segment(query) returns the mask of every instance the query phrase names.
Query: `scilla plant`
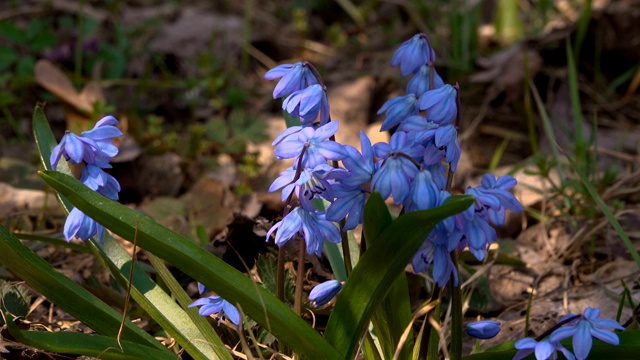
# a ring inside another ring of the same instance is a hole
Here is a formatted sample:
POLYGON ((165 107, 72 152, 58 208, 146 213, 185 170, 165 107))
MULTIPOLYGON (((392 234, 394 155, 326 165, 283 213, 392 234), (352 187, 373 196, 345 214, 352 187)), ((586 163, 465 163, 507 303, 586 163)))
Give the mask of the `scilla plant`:
MULTIPOLYGON (((340 122, 330 118, 326 87, 316 68, 308 62, 281 65, 267 72, 265 79, 278 80, 273 98, 284 97, 283 106, 289 127, 273 141, 276 156, 293 162, 272 184, 270 191, 281 191, 285 212, 268 232, 266 241, 274 241, 280 248, 277 269, 277 287, 273 293, 189 240, 136 211, 117 203, 117 182, 103 171, 115 150, 107 137, 118 136, 113 117, 102 119, 93 130, 79 135, 67 134, 58 145, 39 106, 34 113, 33 128, 44 169, 39 175, 56 191, 62 207, 70 213, 64 236, 84 239, 88 251, 95 255, 146 314, 160 325, 178 344, 170 349, 136 326, 124 315, 61 274, 26 247, 9 230, 0 226, 0 261, 35 290, 94 330, 94 335, 71 332, 44 332, 20 330, 9 314, 3 314, 10 334, 22 343, 51 351, 109 358, 174 359, 185 350, 194 359, 231 359, 236 345, 224 343, 213 326, 225 326, 237 332, 244 358, 263 355, 312 359, 437 359, 443 356, 460 360, 465 333, 479 339, 491 338, 501 330, 499 321, 472 322, 463 332, 463 305, 457 255, 467 250, 479 260, 484 259, 507 210, 518 212, 523 208, 509 191, 517 184, 513 177, 485 175, 480 185, 468 188, 462 196, 449 193, 461 151, 457 135, 461 107, 458 86, 445 84, 435 70, 436 57, 425 34, 419 34, 402 44, 391 60, 404 76, 411 76, 405 95, 387 101, 379 111, 386 114, 381 131, 395 130, 388 143, 373 144, 360 132, 360 150, 334 141, 340 122), (321 333, 301 317, 305 302, 303 291, 304 263, 307 255, 328 256, 336 278, 314 287, 308 298, 317 308, 335 300, 325 328, 321 333), (408 264, 435 283, 429 300, 417 309, 412 309, 405 269, 408 264), (297 269, 293 310, 284 301, 285 243, 298 242, 297 269), (146 251, 164 286, 158 286, 102 227, 146 251), (201 299, 191 300, 165 266, 167 261, 197 281, 201 299), (250 329, 253 321, 277 338, 277 348, 259 347, 250 329), (361 225, 361 247, 355 246, 352 232, 361 225), (394 220, 385 199, 402 209, 394 220), (205 319, 211 316, 217 317, 213 325, 205 319)), ((620 356, 639 353, 640 345, 631 341, 634 331, 614 332, 623 328, 613 319, 599 319, 599 310, 589 308, 581 315, 568 315, 539 338, 514 341, 466 358, 477 359, 553 358, 558 350, 571 359, 613 354, 613 347, 592 342, 592 336, 611 344, 624 343, 615 349, 620 356)))

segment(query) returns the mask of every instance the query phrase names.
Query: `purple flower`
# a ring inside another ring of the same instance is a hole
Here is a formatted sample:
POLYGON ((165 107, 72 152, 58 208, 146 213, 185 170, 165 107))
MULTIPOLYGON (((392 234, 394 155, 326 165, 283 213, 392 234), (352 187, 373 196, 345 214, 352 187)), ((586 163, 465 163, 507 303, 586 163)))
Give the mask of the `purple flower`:
POLYGON ((223 317, 227 317, 234 325, 239 325, 240 321, 240 314, 237 308, 233 305, 219 296, 213 295, 214 296, 205 297, 198 299, 188 306, 190 308, 198 306, 202 306, 199 310, 199 315, 207 317, 214 314, 218 314, 218 326, 223 317))
POLYGON ((430 62, 435 62, 435 54, 430 46, 427 36, 423 34, 416 34, 410 39, 404 42, 393 55, 391 62, 392 67, 400 66, 401 74, 404 76, 417 72, 421 66, 430 62))
MULTIPOLYGON (((550 341, 554 342, 558 342, 566 338, 573 336, 572 344, 576 358, 580 360, 586 359, 592 347, 592 336, 600 340, 613 345, 619 345, 619 339, 613 330, 625 330, 616 320, 605 318, 599 320, 601 309, 588 307, 581 316, 577 317, 574 321, 570 321, 568 324, 557 329, 550 335, 550 341)), ((564 317, 561 322, 577 315, 570 314, 564 317)))
POLYGON ((523 359, 531 354, 535 354, 537 360, 557 359, 556 351, 561 351, 568 360, 573 360, 575 359, 574 355, 559 342, 545 339, 546 340, 537 341, 531 338, 524 338, 515 342, 515 348, 519 350, 512 360, 519 360, 523 359))
POLYGON ((343 283, 336 280, 329 280, 315 286, 311 291, 309 295, 309 300, 313 302, 315 307, 319 307, 324 305, 336 296, 342 288, 343 283))
POLYGON ((77 237, 84 241, 85 241, 97 234, 99 238, 100 243, 103 243, 104 227, 75 207, 69 213, 65 223, 63 232, 67 243, 77 237))
POLYGON ((426 110, 426 120, 439 124, 447 124, 453 122, 457 115, 457 106, 456 101, 458 94, 456 88, 448 84, 442 86, 442 87, 424 92, 420 97, 418 101, 418 106, 420 110, 426 110))
POLYGON ((419 97, 427 91, 437 89, 445 85, 441 77, 436 72, 435 68, 431 68, 425 64, 421 66, 419 70, 409 81, 406 88, 406 92, 409 94, 414 94, 419 97), (429 77, 432 70, 434 74, 434 88, 432 89, 429 88, 430 82, 429 77))
POLYGON ((297 132, 297 136, 290 135, 281 141, 274 151, 277 156, 282 159, 295 158, 294 163, 295 168, 298 162, 298 158, 306 146, 302 162, 302 166, 306 168, 313 168, 318 165, 322 164, 326 164, 327 160, 343 160, 347 155, 344 146, 334 141, 327 141, 327 139, 335 134, 338 128, 338 121, 332 121, 316 129, 312 127, 306 127, 297 132))
POLYGON ((288 112, 293 118, 299 118, 303 125, 311 125, 320 114, 320 125, 326 124, 329 120, 329 105, 326 94, 321 85, 316 84, 294 92, 283 101, 282 108, 288 112))
POLYGON ((386 117, 381 126, 380 131, 385 131, 390 129, 399 124, 409 116, 418 114, 417 102, 417 98, 415 94, 408 94, 408 95, 396 97, 386 101, 378 111, 378 115, 386 111, 386 117))
POLYGON ((478 322, 469 323, 466 328, 467 334, 475 338, 480 339, 489 339, 495 337, 500 331, 500 322, 491 320, 476 321, 478 322))
POLYGON ((314 254, 321 255, 325 239, 338 244, 341 240, 341 236, 338 228, 333 222, 325 220, 325 215, 321 213, 306 210, 301 207, 296 207, 280 221, 273 226, 267 233, 267 240, 269 240, 273 232, 277 230, 275 238, 276 244, 281 247, 298 233, 302 233, 305 239, 308 254, 314 254))
POLYGON ((301 62, 298 62, 294 64, 281 64, 270 70, 264 75, 264 79, 268 80, 281 79, 274 89, 273 94, 274 99, 288 95, 296 91, 301 90, 318 83, 317 80, 307 65, 301 62))

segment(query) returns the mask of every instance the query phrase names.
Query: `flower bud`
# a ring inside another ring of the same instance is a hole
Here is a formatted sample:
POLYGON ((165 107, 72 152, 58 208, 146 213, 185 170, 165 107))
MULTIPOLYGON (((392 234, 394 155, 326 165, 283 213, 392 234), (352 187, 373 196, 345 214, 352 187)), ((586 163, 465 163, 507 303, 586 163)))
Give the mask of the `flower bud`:
POLYGON ((467 325, 466 329, 466 333, 475 338, 480 339, 489 339, 495 337, 500 331, 500 324, 498 321, 488 320, 481 320, 483 321, 474 322, 467 325))

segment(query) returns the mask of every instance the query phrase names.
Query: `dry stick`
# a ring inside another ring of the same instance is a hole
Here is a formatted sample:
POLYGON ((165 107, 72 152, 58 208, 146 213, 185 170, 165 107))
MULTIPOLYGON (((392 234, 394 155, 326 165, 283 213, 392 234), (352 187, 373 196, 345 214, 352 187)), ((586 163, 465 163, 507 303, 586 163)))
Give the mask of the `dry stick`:
POLYGON ((133 246, 132 257, 128 281, 128 285, 125 300, 123 311, 123 316, 117 336, 117 341, 121 352, 124 352, 121 343, 121 338, 124 327, 127 315, 131 293, 132 284, 132 280, 134 272, 135 258, 137 247, 138 233, 139 221, 136 221, 133 246))

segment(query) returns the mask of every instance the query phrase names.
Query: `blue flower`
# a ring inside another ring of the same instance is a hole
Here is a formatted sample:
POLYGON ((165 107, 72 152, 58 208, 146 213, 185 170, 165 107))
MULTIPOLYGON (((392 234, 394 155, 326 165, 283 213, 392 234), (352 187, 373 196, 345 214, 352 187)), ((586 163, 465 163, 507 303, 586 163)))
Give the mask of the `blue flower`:
POLYGON ((400 66, 401 74, 404 76, 417 72, 421 66, 430 62, 435 62, 435 53, 431 48, 427 36, 423 34, 416 34, 410 39, 404 42, 393 55, 391 62, 392 67, 400 66))
POLYGON ((412 137, 403 132, 396 132, 391 137, 389 143, 378 143, 373 146, 374 153, 380 160, 381 165, 374 175, 372 181, 372 189, 380 192, 381 196, 385 199, 393 194, 395 204, 398 205, 404 203, 409 195, 411 182, 416 174, 418 170, 411 158, 418 162, 424 149, 421 145, 415 143, 412 137))
POLYGON ((347 155, 342 161, 344 167, 348 170, 349 176, 339 180, 343 185, 353 187, 359 187, 359 186, 370 182, 375 172, 375 168, 373 151, 371 143, 369 139, 363 131, 360 131, 360 141, 362 153, 350 146, 345 145, 345 150, 347 155))
POLYGON ((330 280, 315 286, 311 291, 309 295, 309 300, 314 302, 315 307, 319 307, 324 305, 337 295, 342 288, 342 283, 336 280, 330 280))
POLYGON ((500 322, 491 320, 476 321, 478 322, 469 323, 466 328, 467 334, 475 338, 480 339, 489 339, 495 337, 500 331, 500 322))
POLYGON ((445 223, 441 221, 434 229, 425 241, 421 249, 413 256, 412 264, 414 272, 418 273, 427 271, 430 265, 433 265, 432 277, 441 288, 447 284, 453 274, 454 279, 454 284, 458 284, 458 275, 457 270, 450 256, 450 252, 457 248, 459 244, 459 238, 456 234, 450 235, 446 228, 445 223))
POLYGON ((112 116, 106 116, 97 122, 92 130, 86 131, 81 133, 81 137, 90 139, 94 141, 98 148, 95 158, 95 162, 100 162, 99 166, 105 168, 110 168, 111 166, 107 163, 118 154, 118 149, 114 144, 112 139, 123 135, 122 131, 116 127, 119 121, 112 116))
POLYGON ((312 169, 306 168, 300 171, 299 177, 294 183, 293 179, 298 171, 292 168, 285 169, 270 187, 268 191, 272 192, 282 188, 282 201, 286 201, 294 190, 302 205, 306 210, 314 211, 314 206, 312 200, 315 198, 321 197, 332 203, 334 199, 334 194, 332 186, 329 180, 341 177, 346 175, 346 171, 342 169, 335 169, 326 163, 318 165, 312 169))
POLYGON ((508 175, 501 176, 497 180, 493 174, 485 174, 482 179, 481 186, 469 189, 468 194, 472 195, 476 198, 476 202, 484 206, 491 221, 494 225, 500 226, 504 223, 505 217, 505 208, 517 213, 523 210, 522 206, 512 193, 508 191, 518 183, 512 176, 508 175))
POLYGON ((281 247, 289 240, 299 233, 302 233, 304 237, 308 254, 312 254, 321 255, 325 239, 337 244, 342 239, 338 228, 332 221, 327 221, 324 214, 313 211, 308 211, 301 207, 296 207, 280 221, 273 226, 267 233, 267 240, 269 240, 273 232, 277 230, 275 238, 276 244, 281 247))
POLYGON ((405 205, 407 211, 426 210, 434 207, 438 204, 440 191, 433 179, 430 171, 426 169, 418 171, 411 183, 410 192, 405 205))
POLYGON ((446 125, 438 128, 435 132, 434 143, 437 148, 444 153, 444 159, 451 166, 452 171, 456 171, 461 154, 460 144, 457 135, 457 131, 453 125, 446 125))
POLYGON ((385 131, 390 129, 397 125, 410 116, 418 114, 417 102, 417 98, 415 94, 409 94, 404 96, 399 96, 386 101, 378 111, 378 115, 386 111, 386 117, 381 126, 380 131, 385 131))
POLYGON ((95 157, 95 153, 99 150, 96 143, 90 139, 82 138, 71 132, 67 131, 61 140, 59 144, 55 146, 51 153, 50 160, 53 170, 57 169, 57 165, 61 157, 64 156, 67 161, 74 164, 80 164, 83 160, 87 163, 93 163, 95 157))
MULTIPOLYGON (((495 230, 488 222, 488 218, 482 215, 482 211, 483 207, 476 202, 463 212, 455 216, 456 224, 456 228, 460 230, 464 235, 464 240, 471 253, 479 260, 483 260, 487 253, 492 242, 498 238, 495 230)), ((466 194, 470 194, 467 190, 466 194)))
POLYGON ((366 192, 361 186, 349 187, 342 183, 333 184, 333 192, 336 198, 326 211, 326 219, 332 221, 338 222, 346 218, 342 231, 352 230, 356 228, 361 222, 362 224, 364 208, 366 201, 366 192))
POLYGON ((442 87, 424 92, 419 98, 418 103, 419 110, 426 110, 426 120, 439 124, 447 124, 452 122, 456 119, 457 113, 457 105, 456 101, 458 94, 456 88, 448 84, 442 86, 442 87))
MULTIPOLYGON (((613 330, 625 330, 616 320, 605 318, 599 320, 601 309, 588 307, 581 316, 577 317, 574 321, 570 321, 568 324, 557 329, 550 335, 550 340, 554 342, 558 342, 573 335, 572 346, 577 359, 582 360, 587 358, 592 346, 592 336, 605 342, 614 345, 619 345, 619 339, 613 330)), ((572 314, 564 317, 562 321, 576 316, 572 314)))
POLYGON ((117 154, 118 150, 111 140, 112 138, 122 136, 122 132, 115 126, 118 122, 113 116, 107 116, 98 121, 92 130, 86 131, 79 136, 67 131, 57 146, 52 151, 50 158, 50 162, 54 170, 57 169, 57 165, 61 157, 64 156, 66 160, 74 164, 79 164, 83 161, 87 164, 94 164, 105 169, 109 167, 108 161, 117 154))
POLYGON ((274 99, 285 96, 287 96, 296 91, 301 90, 318 83, 317 80, 307 65, 301 62, 298 62, 294 64, 281 64, 270 70, 264 75, 264 79, 268 80, 281 79, 274 89, 273 94, 274 99))
POLYGON ((512 360, 519 360, 523 359, 531 354, 535 354, 537 360, 557 359, 556 351, 561 351, 568 360, 573 360, 575 359, 574 355, 559 342, 545 339, 546 340, 537 341, 531 338, 524 338, 515 342, 515 348, 519 350, 513 358, 512 360))
POLYGON ((437 89, 445 85, 442 79, 437 73, 436 68, 431 68, 425 64, 421 66, 419 70, 409 81, 406 88, 406 92, 409 94, 414 94, 418 97, 424 93, 429 90, 437 89), (434 74, 434 88, 432 89, 429 88, 429 79, 431 70, 434 74))
POLYGON ((198 299, 188 306, 190 308, 198 306, 202 306, 199 310, 199 315, 207 317, 214 314, 218 314, 218 326, 223 317, 227 317, 234 325, 239 325, 240 321, 240 314, 237 308, 233 305, 219 296, 213 295, 214 296, 205 297, 198 299))
POLYGON ((282 106, 283 110, 285 110, 294 118, 299 118, 303 125, 311 125, 320 114, 320 125, 326 124, 329 120, 329 103, 325 92, 321 85, 315 84, 303 89, 296 91, 284 100, 282 106))
POLYGON ((63 233, 67 242, 69 242, 77 237, 84 241, 85 241, 97 234, 99 238, 100 243, 103 243, 104 227, 78 209, 74 207, 69 213, 65 223, 63 233))
POLYGON ((303 149, 306 147, 302 161, 302 166, 306 168, 313 168, 318 165, 322 164, 326 164, 327 160, 343 160, 347 155, 344 146, 334 141, 327 141, 327 139, 335 134, 338 128, 338 121, 332 121, 316 129, 312 127, 306 127, 297 132, 297 136, 290 135, 281 141, 276 148, 274 152, 280 159, 295 158, 293 167, 297 167, 298 159, 303 149))

